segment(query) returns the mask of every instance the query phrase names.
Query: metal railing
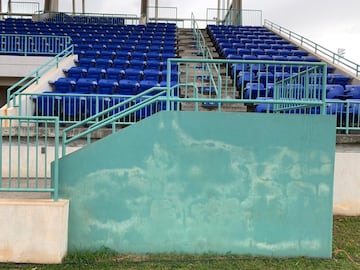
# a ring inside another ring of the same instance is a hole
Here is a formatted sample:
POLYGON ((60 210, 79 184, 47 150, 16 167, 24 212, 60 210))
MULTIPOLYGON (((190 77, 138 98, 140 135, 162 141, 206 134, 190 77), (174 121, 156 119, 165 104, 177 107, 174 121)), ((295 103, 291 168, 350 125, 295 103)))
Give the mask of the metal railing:
POLYGON ((74 48, 73 50, 73 45, 70 45, 61 52, 44 64, 9 88, 7 90, 7 106, 10 107, 10 106, 17 107, 19 103, 19 94, 21 93, 31 85, 38 82, 41 76, 48 72, 51 69, 55 67, 58 68, 60 61, 73 54, 74 48))
POLYGON ((154 6, 149 6, 147 7, 148 15, 148 21, 151 22, 155 22, 159 21, 159 18, 171 18, 177 20, 178 18, 178 11, 177 7, 173 7, 159 6, 156 10, 156 7, 154 6))
POLYGON ((7 34, 2 34, 0 37, 0 54, 26 56, 54 56, 62 52, 68 48, 71 44, 71 38, 68 36, 37 35, 29 35, 7 34))
MULTIPOLYGON (((303 105, 322 105, 323 97, 318 93, 325 93, 323 87, 326 80, 326 63, 316 62, 255 61, 212 59, 182 59, 174 58, 167 61, 167 87, 177 85, 176 101, 184 103, 190 102, 198 110, 203 102, 218 102, 219 109, 224 109, 221 104, 230 103, 244 104, 270 102, 275 101, 259 101, 258 97, 265 97, 272 98, 274 93, 280 93, 277 99, 284 103, 285 97, 292 97, 290 103, 294 103, 293 99, 299 99, 303 105), (289 86, 297 86, 288 88, 295 93, 289 94, 279 90, 289 86), (178 73, 178 81, 174 82, 171 77, 174 70, 178 73), (299 97, 299 89, 308 89, 299 97)), ((45 93, 22 93, 17 103, 19 115, 31 114, 36 115, 59 116, 61 124, 69 124, 81 121, 112 105, 119 103, 118 100, 123 96, 111 95, 85 94, 73 92, 64 94, 49 92, 45 93)))
POLYGON ((240 10, 232 9, 223 9, 211 8, 207 8, 206 20, 207 24, 235 25, 248 26, 262 26, 263 22, 262 15, 262 10, 252 10, 244 9, 240 10))
POLYGON ((264 20, 264 26, 276 33, 286 37, 287 38, 292 41, 294 41, 311 52, 320 57, 323 57, 333 64, 339 65, 345 68, 349 71, 356 76, 360 76, 360 65, 352 61, 347 59, 340 55, 331 51, 320 45, 302 36, 272 22, 268 20, 264 20))
POLYGON ((39 12, 40 10, 40 3, 38 2, 19 1, 18 1, 9 1, 9 8, 8 12, 10 13, 14 12, 15 13, 22 14, 20 13, 29 14, 35 14, 39 12))
POLYGON ((58 23, 71 23, 94 24, 112 24, 116 25, 133 24, 139 24, 139 17, 134 14, 114 14, 92 13, 74 13, 68 12, 54 13, 48 12, 46 13, 41 13, 37 14, 38 20, 53 22, 58 23))
POLYGON ((66 149, 67 145, 79 139, 86 138, 88 144, 91 143, 92 134, 101 128, 110 127, 113 132, 117 131, 117 126, 125 124, 132 124, 157 112, 166 108, 170 109, 175 107, 168 103, 172 95, 171 90, 166 91, 166 88, 162 87, 154 87, 137 95, 131 96, 118 96, 112 97, 118 101, 114 105, 97 112, 97 113, 80 121, 73 125, 63 130, 62 141, 62 156, 66 155, 66 149), (74 135, 68 136, 74 130, 86 126, 87 126, 87 129, 74 135))
POLYGON ((58 200, 58 171, 59 125, 58 117, 45 117, 9 116, 3 117, 0 117, 0 128, 2 136, 0 138, 1 155, 0 156, 1 171, 0 178, 0 192, 50 192, 54 200, 58 200), (51 172, 50 163, 53 162, 53 172, 51 172))
MULTIPOLYGON (((216 93, 220 87, 221 89, 222 81, 221 75, 219 77, 220 71, 218 65, 211 63, 206 63, 197 67, 202 70, 202 74, 197 76, 202 82, 203 86, 205 81, 208 81, 208 87, 211 87, 216 93)), ((201 30, 198 25, 193 12, 191 15, 193 36, 196 42, 197 53, 196 54, 204 59, 213 59, 212 53, 206 44, 206 42, 201 30)), ((189 83, 185 79, 185 84, 189 83)), ((186 71, 188 68, 186 66, 186 71)))

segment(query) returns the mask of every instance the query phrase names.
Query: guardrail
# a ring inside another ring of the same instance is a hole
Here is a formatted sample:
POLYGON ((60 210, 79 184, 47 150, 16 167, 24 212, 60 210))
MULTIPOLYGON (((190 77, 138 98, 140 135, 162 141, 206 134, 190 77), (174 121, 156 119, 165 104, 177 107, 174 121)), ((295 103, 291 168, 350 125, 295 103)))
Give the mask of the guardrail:
POLYGON ((0 142, 1 151, 0 160, 1 167, 0 182, 0 192, 51 192, 53 200, 58 200, 58 171, 59 125, 58 117, 51 117, 5 116, 7 117, 0 116, 0 129, 1 133, 0 142), (53 176, 51 173, 50 163, 53 162, 53 176))
POLYGON ((8 3, 9 13, 17 13, 34 14, 38 13, 40 9, 40 3, 38 2, 20 1, 9 1, 8 3))
POLYGON ((275 32, 280 34, 288 38, 288 39, 296 42, 303 47, 307 49, 316 55, 326 58, 331 63, 342 66, 348 70, 356 76, 360 76, 360 65, 352 61, 347 59, 340 55, 331 51, 320 45, 302 36, 272 22, 268 20, 264 20, 264 26, 275 32))
POLYGON ((116 104, 105 109, 63 130, 62 141, 62 156, 66 155, 66 148, 68 144, 85 137, 87 140, 88 144, 91 143, 91 135, 99 129, 106 127, 111 127, 113 133, 118 125, 127 124, 131 124, 153 114, 167 106, 168 109, 175 107, 167 103, 171 97, 166 98, 167 93, 169 94, 171 90, 167 91, 165 87, 154 87, 137 95, 131 96, 119 96, 114 98, 119 100, 116 104), (73 131, 73 130, 87 125, 87 129, 70 137, 67 135, 73 131), (133 120, 124 120, 130 118, 133 120))
POLYGON ((207 8, 206 20, 207 24, 213 23, 217 24, 226 25, 230 25, 253 26, 262 26, 262 10, 255 10, 243 9, 239 10, 231 8, 232 9, 227 9, 207 8))
POLYGON ((71 45, 71 38, 68 36, 37 35, 29 35, 7 34, 2 34, 0 37, 0 55, 8 55, 31 56, 54 56, 62 52, 71 45))
POLYGON ((93 23, 112 24, 118 25, 131 24, 135 24, 139 23, 139 18, 134 14, 115 14, 93 13, 82 13, 60 12, 61 13, 53 12, 49 12, 45 13, 39 13, 36 19, 45 21, 63 23, 78 23, 89 24, 93 23))
POLYGON ((20 93, 21 93, 32 84, 38 82, 41 76, 48 72, 51 69, 55 67, 58 68, 60 61, 69 56, 73 54, 74 50, 73 45, 69 45, 71 46, 66 47, 63 51, 59 53, 54 57, 49 60, 49 61, 42 65, 34 71, 29 74, 25 77, 9 88, 7 90, 7 105, 8 107, 12 106, 17 107, 19 103, 18 97, 20 93))
MULTIPOLYGON (((206 79, 209 83, 208 87, 210 87, 215 90, 213 91, 217 94, 219 88, 220 90, 222 83, 222 79, 220 75, 219 77, 220 72, 219 67, 215 64, 210 63, 206 63, 199 67, 203 70, 203 74, 200 77, 203 86, 206 79)), ((196 41, 197 55, 202 57, 204 59, 213 59, 212 53, 206 44, 206 42, 201 30, 200 30, 194 15, 192 12, 191 17, 192 29, 194 38, 196 41)), ((185 83, 187 84, 188 82, 186 79, 185 83)), ((186 71, 188 68, 186 66, 186 71)))

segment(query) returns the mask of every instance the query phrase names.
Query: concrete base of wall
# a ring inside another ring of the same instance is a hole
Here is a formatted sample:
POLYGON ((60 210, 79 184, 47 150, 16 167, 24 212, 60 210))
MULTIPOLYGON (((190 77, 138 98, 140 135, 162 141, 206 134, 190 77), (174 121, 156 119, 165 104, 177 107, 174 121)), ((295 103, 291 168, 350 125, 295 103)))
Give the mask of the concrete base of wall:
POLYGON ((0 199, 0 262, 55 264, 61 263, 67 252, 68 236, 68 222, 69 200, 63 200, 56 202, 49 200, 10 200, 0 199))
POLYGON ((337 147, 336 159, 335 160, 334 183, 333 211, 334 215, 356 216, 360 216, 360 173, 359 166, 360 156, 358 147, 349 148, 345 149, 342 147, 337 147))

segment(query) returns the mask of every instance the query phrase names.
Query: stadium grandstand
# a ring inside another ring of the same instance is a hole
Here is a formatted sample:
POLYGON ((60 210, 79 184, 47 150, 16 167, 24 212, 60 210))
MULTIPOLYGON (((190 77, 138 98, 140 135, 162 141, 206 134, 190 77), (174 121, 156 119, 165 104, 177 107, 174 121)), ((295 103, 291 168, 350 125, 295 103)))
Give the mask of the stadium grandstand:
POLYGON ((285 28, 267 20, 263 21, 261 10, 243 10, 241 0, 231 1, 225 10, 215 9, 216 17, 197 19, 192 13, 189 19, 159 15, 159 6, 149 9, 147 0, 141 0, 140 16, 127 14, 113 15, 86 13, 84 0, 82 13, 59 11, 58 1, 44 0, 44 11, 39 11, 38 3, 8 1, 8 12, 0 14, 0 86, 1 154, 0 205, 1 213, 13 221, 1 226, 0 243, 7 243, 12 252, 0 255, 0 261, 31 262, 60 262, 69 250, 94 249, 106 246, 121 252, 141 253, 152 252, 207 252, 294 256, 331 257, 332 214, 359 215, 358 163, 359 159, 360 100, 359 65, 285 28), (16 10, 17 4, 27 11, 16 10), (18 245, 31 240, 31 245, 18 245), (25 218, 28 227, 22 225, 25 218))

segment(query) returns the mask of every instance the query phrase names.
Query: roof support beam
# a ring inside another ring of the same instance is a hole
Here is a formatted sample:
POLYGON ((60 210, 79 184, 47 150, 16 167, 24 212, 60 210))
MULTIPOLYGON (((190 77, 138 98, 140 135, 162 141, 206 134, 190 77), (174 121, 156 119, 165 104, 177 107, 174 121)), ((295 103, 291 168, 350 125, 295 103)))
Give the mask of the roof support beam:
POLYGON ((147 12, 148 0, 141 0, 141 4, 140 17, 140 23, 143 24, 147 23, 147 19, 148 15, 147 12))

